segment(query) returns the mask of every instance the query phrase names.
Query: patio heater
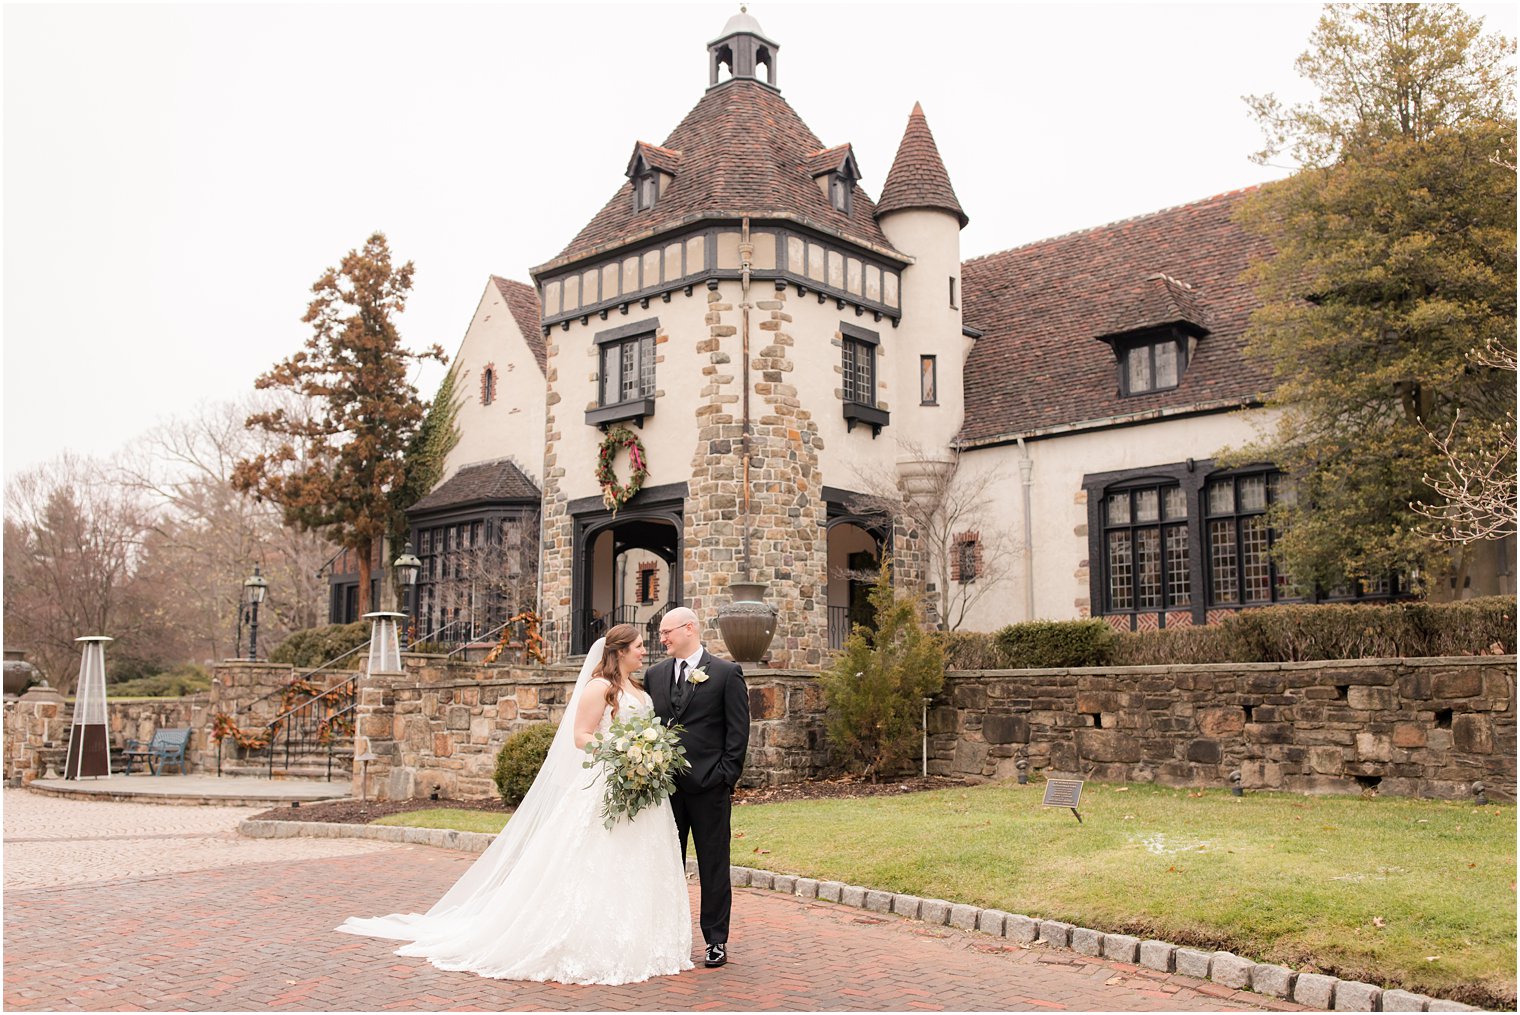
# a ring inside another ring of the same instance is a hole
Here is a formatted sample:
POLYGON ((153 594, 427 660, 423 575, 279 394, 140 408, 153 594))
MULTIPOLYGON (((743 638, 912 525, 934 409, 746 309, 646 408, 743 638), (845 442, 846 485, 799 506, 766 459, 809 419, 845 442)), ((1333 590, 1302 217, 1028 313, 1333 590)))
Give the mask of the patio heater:
POLYGON ((379 611, 363 615, 365 619, 372 622, 372 629, 367 666, 367 673, 397 673, 402 671, 398 634, 398 621, 405 621, 406 614, 392 611, 379 611))
MULTIPOLYGON (((393 563, 393 569, 400 579, 402 586, 402 613, 407 618, 411 618, 415 612, 415 587, 421 567, 421 560, 414 554, 412 544, 409 540, 405 545, 403 552, 393 563)), ((403 647, 408 640, 404 632, 400 636, 400 641, 403 647)))
POLYGON ((111 776, 107 726, 104 644, 114 639, 104 636, 86 636, 75 639, 82 644, 82 656, 76 692, 64 778, 73 780, 83 777, 111 776))
POLYGON ((261 576, 259 567, 255 565, 252 576, 244 581, 245 598, 251 612, 250 627, 250 637, 248 661, 257 661, 257 635, 259 606, 263 600, 267 591, 268 581, 261 576))

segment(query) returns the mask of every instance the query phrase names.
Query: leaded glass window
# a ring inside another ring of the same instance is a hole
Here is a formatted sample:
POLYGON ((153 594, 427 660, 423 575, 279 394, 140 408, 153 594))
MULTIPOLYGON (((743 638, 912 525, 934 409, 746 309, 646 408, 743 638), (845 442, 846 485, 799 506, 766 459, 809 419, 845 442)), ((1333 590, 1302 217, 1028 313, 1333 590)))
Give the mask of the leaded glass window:
POLYGON ((1156 485, 1113 490, 1104 497, 1103 509, 1105 569, 1109 612, 1164 609, 1190 605, 1191 595, 1187 497, 1177 485, 1156 485))

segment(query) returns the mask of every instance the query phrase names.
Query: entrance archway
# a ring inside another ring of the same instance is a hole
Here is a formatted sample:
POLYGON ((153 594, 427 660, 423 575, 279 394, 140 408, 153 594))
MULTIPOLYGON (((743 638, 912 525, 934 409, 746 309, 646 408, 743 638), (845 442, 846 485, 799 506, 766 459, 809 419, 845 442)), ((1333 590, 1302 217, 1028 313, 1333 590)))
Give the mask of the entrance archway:
POLYGON ((871 626, 873 621, 868 597, 889 538, 887 523, 882 519, 867 516, 841 515, 829 519, 827 531, 828 588, 827 597, 828 621, 828 644, 831 649, 840 649, 856 624, 871 626))
POLYGON ((649 661, 663 657, 664 651, 658 636, 658 626, 665 613, 680 602, 681 577, 681 520, 679 512, 650 511, 633 513, 625 510, 614 517, 577 518, 575 548, 576 557, 571 624, 571 653, 582 654, 614 624, 631 623, 642 627, 649 661))

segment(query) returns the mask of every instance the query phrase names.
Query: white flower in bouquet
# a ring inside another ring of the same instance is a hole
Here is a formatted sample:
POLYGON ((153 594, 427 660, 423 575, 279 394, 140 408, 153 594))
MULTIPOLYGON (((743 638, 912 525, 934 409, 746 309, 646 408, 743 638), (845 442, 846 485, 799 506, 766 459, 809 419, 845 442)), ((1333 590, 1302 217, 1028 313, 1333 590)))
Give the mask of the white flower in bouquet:
POLYGON ((582 765, 586 768, 600 767, 606 780, 601 815, 609 830, 619 818, 633 819, 638 812, 667 798, 675 790, 674 775, 691 768, 678 736, 682 726, 665 726, 655 715, 635 715, 613 722, 608 732, 595 734, 584 748, 589 757, 582 765))

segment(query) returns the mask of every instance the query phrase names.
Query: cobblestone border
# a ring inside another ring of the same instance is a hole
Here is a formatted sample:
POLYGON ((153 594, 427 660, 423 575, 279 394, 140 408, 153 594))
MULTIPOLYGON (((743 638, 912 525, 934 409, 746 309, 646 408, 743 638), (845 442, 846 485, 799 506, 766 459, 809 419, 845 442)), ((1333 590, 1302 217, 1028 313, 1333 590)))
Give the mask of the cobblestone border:
MULTIPOLYGON (((815 899, 1003 938, 1024 947, 1042 945, 1195 978, 1296 1003, 1322 1011, 1446 1012, 1483 1010, 1464 1004, 1321 974, 1299 973, 1280 965, 1258 963, 1226 951, 1205 951, 996 910, 786 874, 735 865, 730 867, 731 885, 779 892, 805 899, 815 899)), ((355 837, 446 848, 479 854, 495 839, 493 834, 407 827, 248 819, 239 824, 239 833, 253 838, 314 837, 355 837)), ((687 874, 695 874, 695 860, 687 859, 687 874)))

